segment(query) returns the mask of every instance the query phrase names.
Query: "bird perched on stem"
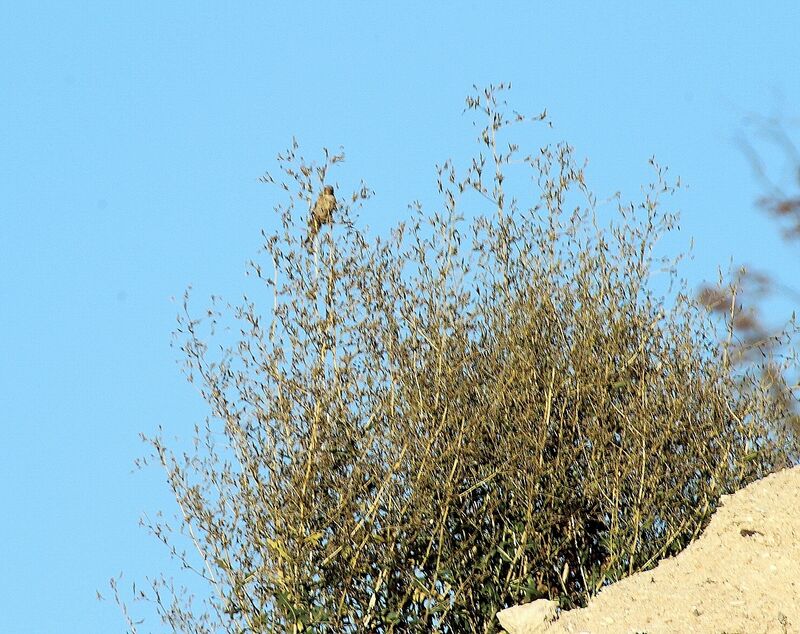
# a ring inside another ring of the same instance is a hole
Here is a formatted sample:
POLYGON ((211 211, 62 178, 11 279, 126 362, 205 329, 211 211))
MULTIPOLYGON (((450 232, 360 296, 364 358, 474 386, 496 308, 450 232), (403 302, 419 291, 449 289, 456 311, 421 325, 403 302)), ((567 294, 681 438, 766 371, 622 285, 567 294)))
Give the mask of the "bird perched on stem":
POLYGON ((323 226, 332 222, 333 218, 333 212, 337 209, 337 204, 333 187, 329 185, 325 185, 322 192, 312 208, 308 223, 308 235, 305 242, 306 246, 310 248, 319 231, 323 226))

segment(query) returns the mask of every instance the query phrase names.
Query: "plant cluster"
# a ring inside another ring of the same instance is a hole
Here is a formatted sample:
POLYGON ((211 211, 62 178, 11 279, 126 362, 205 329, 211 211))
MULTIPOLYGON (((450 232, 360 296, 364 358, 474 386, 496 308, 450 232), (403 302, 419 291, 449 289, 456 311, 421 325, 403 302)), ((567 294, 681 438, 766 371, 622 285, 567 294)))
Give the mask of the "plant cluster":
POLYGON ((189 380, 197 384, 211 412, 191 451, 178 455, 159 436, 150 440, 181 510, 178 526, 154 522, 149 526, 186 568, 197 572, 210 592, 193 603, 163 577, 140 596, 155 603, 165 624, 175 632, 496 632, 498 609, 546 596, 576 606, 604 585, 650 566, 687 545, 701 531, 720 496, 797 459, 797 443, 779 423, 787 413, 758 372, 735 370, 700 303, 683 289, 658 296, 651 276, 676 265, 653 254, 657 238, 676 224, 662 203, 674 191, 661 167, 637 204, 615 200, 613 218, 603 221, 572 147, 560 143, 526 154, 506 139, 510 129, 527 121, 501 101, 503 86, 476 90, 466 108, 487 122, 479 131, 480 150, 462 173, 450 161, 437 168, 441 206, 431 213, 418 203, 390 235, 372 239, 359 225, 358 211, 372 196, 363 183, 346 201, 340 193, 335 223, 306 248, 302 223, 308 208, 344 158, 327 152, 320 164, 305 162, 296 143, 278 158, 283 178, 263 177, 280 186, 287 200, 276 207, 281 226, 265 236, 263 258, 249 268, 263 284, 266 309, 248 297, 230 309, 213 307, 200 319, 186 310, 177 333, 189 380), (228 316, 238 324, 230 336, 216 329, 228 316))

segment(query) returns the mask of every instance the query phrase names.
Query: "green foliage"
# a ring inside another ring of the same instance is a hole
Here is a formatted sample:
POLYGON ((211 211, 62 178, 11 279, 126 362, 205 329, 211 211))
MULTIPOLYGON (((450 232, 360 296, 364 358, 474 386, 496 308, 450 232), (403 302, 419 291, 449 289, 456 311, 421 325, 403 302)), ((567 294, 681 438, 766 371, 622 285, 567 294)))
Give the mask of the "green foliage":
POLYGON ((213 413, 189 454, 178 459, 159 437, 151 440, 180 506, 183 532, 195 548, 186 554, 175 546, 179 536, 163 523, 151 527, 186 567, 199 571, 211 590, 196 607, 157 580, 150 596, 173 632, 495 632, 497 610, 545 596, 576 606, 605 584, 645 568, 684 547, 701 529, 721 496, 797 458, 796 440, 771 424, 784 414, 757 372, 734 374, 702 307, 685 292, 657 296, 650 276, 662 266, 652 255, 657 238, 674 227, 675 217, 662 210, 662 199, 673 191, 660 167, 638 205, 617 201, 613 219, 604 224, 572 149, 563 143, 526 155, 505 139, 509 126, 529 124, 498 101, 503 86, 475 92, 466 108, 487 118, 479 152, 461 176, 449 161, 437 170, 442 209, 429 213, 420 206, 388 236, 370 241, 354 214, 371 196, 364 185, 338 207, 335 228, 324 230, 308 251, 298 222, 343 156, 326 154, 321 166, 304 162, 296 145, 279 157, 287 203, 277 206, 282 228, 265 238, 266 263, 252 262, 252 271, 267 287, 272 306, 264 313, 249 298, 233 310, 239 336, 216 353, 203 341, 224 314, 213 309, 204 320, 185 315, 178 334, 189 378, 199 386, 213 413))

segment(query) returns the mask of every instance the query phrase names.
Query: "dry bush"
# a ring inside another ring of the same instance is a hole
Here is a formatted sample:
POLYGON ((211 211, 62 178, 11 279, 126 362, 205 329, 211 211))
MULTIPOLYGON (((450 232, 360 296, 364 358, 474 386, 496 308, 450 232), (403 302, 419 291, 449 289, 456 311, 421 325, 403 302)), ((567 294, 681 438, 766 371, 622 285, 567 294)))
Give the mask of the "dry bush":
MULTIPOLYGON (((741 265, 722 275, 715 284, 705 283, 698 291, 698 300, 713 314, 727 323, 726 335, 728 352, 733 365, 754 368, 761 373, 764 385, 768 385, 774 399, 780 401, 783 408, 792 410, 793 415, 784 421, 796 435, 800 430, 800 376, 796 343, 799 327, 794 310, 790 319, 775 319, 776 313, 788 314, 800 301, 800 292, 793 284, 796 274, 790 261, 768 273, 755 267, 741 265), (779 278, 789 279, 789 283, 782 283, 779 278)), ((796 245, 800 237, 800 151, 792 133, 791 122, 779 117, 752 116, 747 122, 749 131, 738 140, 763 193, 756 205, 773 220, 787 243, 796 245)))
POLYGON ((438 170, 442 209, 430 214, 420 206, 386 238, 370 240, 358 226, 357 210, 371 195, 365 186, 341 203, 334 228, 324 230, 311 250, 304 249, 302 224, 309 205, 343 157, 326 153, 322 165, 304 162, 295 146, 279 157, 288 202, 277 207, 282 229, 265 237, 264 263, 253 262, 252 271, 269 289, 266 315, 247 297, 233 312, 240 335, 230 342, 214 330, 231 311, 211 309, 204 319, 185 314, 178 334, 189 378, 198 385, 212 412, 192 451, 179 457, 159 438, 151 439, 180 507, 180 531, 155 522, 150 527, 181 563, 201 576, 210 592, 194 604, 163 578, 141 595, 154 603, 172 632, 494 632, 498 609, 542 596, 559 597, 565 606, 580 604, 602 585, 647 567, 685 546, 701 529, 720 496, 797 458, 797 444, 774 423, 785 415, 755 373, 734 373, 701 306, 684 291, 658 297, 652 289, 651 273, 673 265, 654 259, 653 244, 675 221, 660 203, 672 190, 661 169, 638 205, 617 202, 613 220, 600 224, 595 200, 569 145, 546 146, 527 157, 505 139, 509 126, 526 121, 497 100, 501 85, 469 96, 466 107, 488 121, 480 133, 481 151, 461 177, 449 161, 438 170), (204 342, 208 336, 224 341, 217 353, 204 342), (179 546, 184 536, 194 545, 187 553, 179 546))

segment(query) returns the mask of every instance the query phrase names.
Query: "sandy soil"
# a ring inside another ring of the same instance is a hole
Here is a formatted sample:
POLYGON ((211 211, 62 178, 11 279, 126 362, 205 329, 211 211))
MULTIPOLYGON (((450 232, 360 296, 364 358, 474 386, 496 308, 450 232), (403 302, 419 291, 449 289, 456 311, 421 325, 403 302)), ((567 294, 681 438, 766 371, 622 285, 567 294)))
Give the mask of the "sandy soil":
POLYGON ((701 537, 676 557, 664 561, 654 570, 638 574, 606 588, 585 608, 562 613, 555 622, 545 623, 533 613, 547 610, 546 601, 528 605, 530 617, 523 617, 522 607, 516 615, 509 611, 504 626, 513 634, 533 633, 650 634, 707 633, 722 634, 800 633, 800 471, 799 467, 774 474, 749 486, 732 496, 726 496, 701 537))

